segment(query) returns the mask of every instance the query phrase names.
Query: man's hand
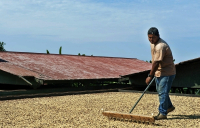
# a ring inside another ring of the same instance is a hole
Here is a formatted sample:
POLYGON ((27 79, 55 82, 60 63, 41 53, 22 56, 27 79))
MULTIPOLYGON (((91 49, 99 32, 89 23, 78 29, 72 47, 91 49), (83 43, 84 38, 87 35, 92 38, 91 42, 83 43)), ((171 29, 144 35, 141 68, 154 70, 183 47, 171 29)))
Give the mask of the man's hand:
POLYGON ((151 83, 152 77, 147 77, 146 80, 146 84, 149 85, 150 81, 151 83))
MULTIPOLYGON (((152 76, 154 76, 155 73, 159 66, 160 61, 154 61, 152 65, 152 68, 149 74, 152 76)), ((153 78, 154 77, 147 77, 145 82, 146 82, 147 85, 150 83, 153 78)))

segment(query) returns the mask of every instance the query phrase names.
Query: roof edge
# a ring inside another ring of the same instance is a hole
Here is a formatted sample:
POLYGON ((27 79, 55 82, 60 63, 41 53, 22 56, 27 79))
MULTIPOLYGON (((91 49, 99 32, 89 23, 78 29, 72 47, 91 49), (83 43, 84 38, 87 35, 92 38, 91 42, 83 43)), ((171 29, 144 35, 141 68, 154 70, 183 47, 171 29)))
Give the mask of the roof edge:
POLYGON ((189 63, 193 62, 200 61, 200 57, 199 57, 197 58, 196 58, 184 61, 180 62, 174 65, 177 65, 189 63))
MULTIPOLYGON (((114 58, 127 59, 135 59, 139 60, 140 59, 135 58, 131 58, 127 57, 128 58, 124 57, 118 57, 104 56, 92 56, 86 55, 84 56, 80 55, 66 54, 62 54, 60 55, 74 56, 88 57, 95 57, 108 58, 114 58)), ((0 51, 1 52, 13 53, 26 54, 36 54, 49 55, 59 55, 61 54, 49 53, 51 54, 43 53, 29 52, 25 52, 11 51, 0 51)), ((145 60, 140 60, 142 61, 143 61, 145 60)))

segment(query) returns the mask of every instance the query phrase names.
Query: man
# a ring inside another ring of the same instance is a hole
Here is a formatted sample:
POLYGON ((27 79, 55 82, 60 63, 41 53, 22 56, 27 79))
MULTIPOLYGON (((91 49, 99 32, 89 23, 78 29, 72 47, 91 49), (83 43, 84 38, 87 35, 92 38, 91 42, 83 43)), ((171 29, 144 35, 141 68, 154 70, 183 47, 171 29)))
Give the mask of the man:
POLYGON ((170 48, 168 44, 162 39, 160 37, 158 29, 154 27, 153 27, 148 30, 148 38, 150 42, 152 59, 152 68, 147 78, 146 79, 146 84, 148 85, 154 76, 157 78, 155 80, 156 84, 156 88, 159 96, 159 100, 160 104, 158 110, 159 110, 159 114, 156 116, 155 117, 156 120, 165 119, 167 119, 167 115, 168 113, 173 111, 175 108, 172 104, 169 96, 169 92, 171 88, 172 83, 175 77, 176 72, 175 67, 173 60, 173 56, 170 48))

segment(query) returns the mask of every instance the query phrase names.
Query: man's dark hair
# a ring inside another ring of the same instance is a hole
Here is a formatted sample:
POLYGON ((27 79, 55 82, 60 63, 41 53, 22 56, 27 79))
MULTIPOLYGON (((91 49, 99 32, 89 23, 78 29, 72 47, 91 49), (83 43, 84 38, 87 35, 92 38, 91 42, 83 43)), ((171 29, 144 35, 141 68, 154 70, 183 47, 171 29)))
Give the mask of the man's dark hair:
POLYGON ((148 34, 153 34, 157 36, 159 36, 159 32, 157 28, 156 27, 152 27, 148 30, 148 34))

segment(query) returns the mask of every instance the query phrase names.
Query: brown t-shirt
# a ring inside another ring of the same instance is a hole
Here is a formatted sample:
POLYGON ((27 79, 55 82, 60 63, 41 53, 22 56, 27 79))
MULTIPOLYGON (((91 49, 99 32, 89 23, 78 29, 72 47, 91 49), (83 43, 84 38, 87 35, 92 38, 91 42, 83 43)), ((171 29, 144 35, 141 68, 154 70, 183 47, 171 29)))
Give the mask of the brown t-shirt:
POLYGON ((156 77, 165 76, 175 75, 176 73, 175 64, 174 66, 173 57, 171 50, 169 46, 165 41, 160 38, 158 42, 155 44, 151 44, 150 42, 151 47, 152 63, 155 61, 161 61, 157 70, 155 73, 155 75, 156 77))

